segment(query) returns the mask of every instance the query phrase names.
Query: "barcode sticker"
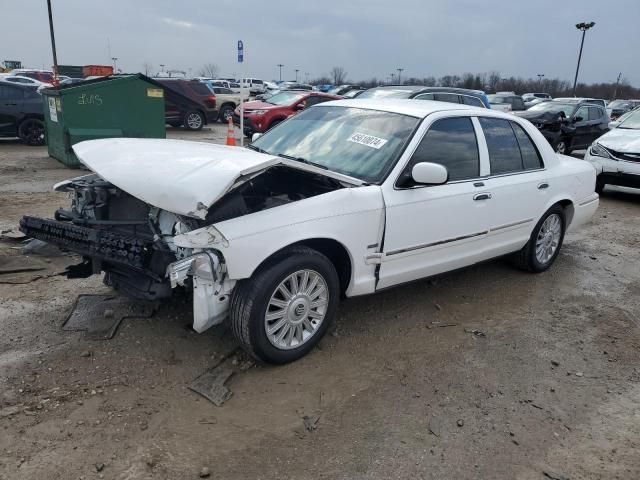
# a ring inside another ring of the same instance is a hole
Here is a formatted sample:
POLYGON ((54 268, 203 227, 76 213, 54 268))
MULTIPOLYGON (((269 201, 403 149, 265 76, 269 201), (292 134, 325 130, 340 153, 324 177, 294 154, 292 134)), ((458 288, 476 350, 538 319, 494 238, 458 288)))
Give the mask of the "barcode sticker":
POLYGON ((380 149, 382 147, 386 144, 388 140, 370 135, 355 132, 347 140, 351 142, 356 143, 376 149, 380 149))

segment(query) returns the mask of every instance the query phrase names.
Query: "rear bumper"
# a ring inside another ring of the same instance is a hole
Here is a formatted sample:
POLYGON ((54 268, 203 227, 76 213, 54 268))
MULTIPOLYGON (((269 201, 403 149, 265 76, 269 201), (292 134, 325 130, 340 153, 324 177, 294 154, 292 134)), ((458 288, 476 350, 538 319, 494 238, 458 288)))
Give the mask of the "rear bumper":
POLYGON ((599 205, 599 196, 595 192, 594 194, 584 199, 576 205, 574 205, 574 214, 568 230, 572 230, 584 224, 590 220, 597 210, 599 205))

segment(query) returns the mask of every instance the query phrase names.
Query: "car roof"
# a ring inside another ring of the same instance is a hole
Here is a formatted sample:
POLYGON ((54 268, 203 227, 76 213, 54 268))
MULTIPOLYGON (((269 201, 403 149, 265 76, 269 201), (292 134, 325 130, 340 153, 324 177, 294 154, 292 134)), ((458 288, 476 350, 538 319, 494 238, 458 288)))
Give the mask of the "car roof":
MULTIPOLYGON (((467 111, 475 113, 482 111, 482 113, 494 112, 499 113, 494 110, 460 104, 427 100, 401 99, 364 99, 356 98, 354 99, 340 100, 327 102, 317 105, 317 107, 330 106, 337 106, 358 108, 383 111, 411 116, 419 118, 423 118, 432 113, 440 111, 467 111)), ((502 114, 508 118, 513 118, 506 114, 502 114)))

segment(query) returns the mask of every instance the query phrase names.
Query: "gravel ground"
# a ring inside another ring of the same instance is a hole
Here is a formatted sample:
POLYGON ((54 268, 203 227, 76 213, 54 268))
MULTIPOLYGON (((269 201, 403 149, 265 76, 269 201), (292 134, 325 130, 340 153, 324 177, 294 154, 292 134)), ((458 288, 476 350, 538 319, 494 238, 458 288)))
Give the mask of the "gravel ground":
MULTIPOLYGON (((335 327, 309 356, 293 364, 277 368, 251 365, 222 326, 199 335, 190 330, 190 305, 181 298, 162 306, 153 318, 126 320, 112 341, 87 340, 82 334, 60 329, 79 293, 109 293, 98 278, 70 280, 54 275, 23 284, 0 284, 0 479, 188 479, 210 474, 210 478, 241 479, 640 479, 640 282, 638 236, 640 224, 640 193, 608 189, 591 224, 568 236, 554 268, 541 275, 525 274, 498 260, 370 296, 343 301, 335 327), (220 408, 186 388, 194 378, 222 362, 236 371, 227 384, 235 395, 220 408)), ((0 142, 0 231, 15 227, 23 214, 51 216, 56 207, 67 205, 66 195, 50 191, 53 183, 80 174, 47 157, 45 148, 29 148, 11 140, 0 142)), ((223 142, 227 126, 217 125, 196 134, 170 128, 168 137, 223 142)), ((15 243, 1 242, 0 256, 19 256, 15 243)), ((53 274, 68 259, 46 259, 53 274)))

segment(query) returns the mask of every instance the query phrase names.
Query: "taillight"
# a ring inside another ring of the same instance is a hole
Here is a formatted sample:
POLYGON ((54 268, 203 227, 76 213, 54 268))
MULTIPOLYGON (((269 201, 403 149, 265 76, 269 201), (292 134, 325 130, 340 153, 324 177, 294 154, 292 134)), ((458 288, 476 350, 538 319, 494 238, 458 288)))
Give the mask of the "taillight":
POLYGON ((216 106, 216 96, 214 95, 210 95, 205 99, 205 103, 208 107, 213 108, 217 107, 216 106))

